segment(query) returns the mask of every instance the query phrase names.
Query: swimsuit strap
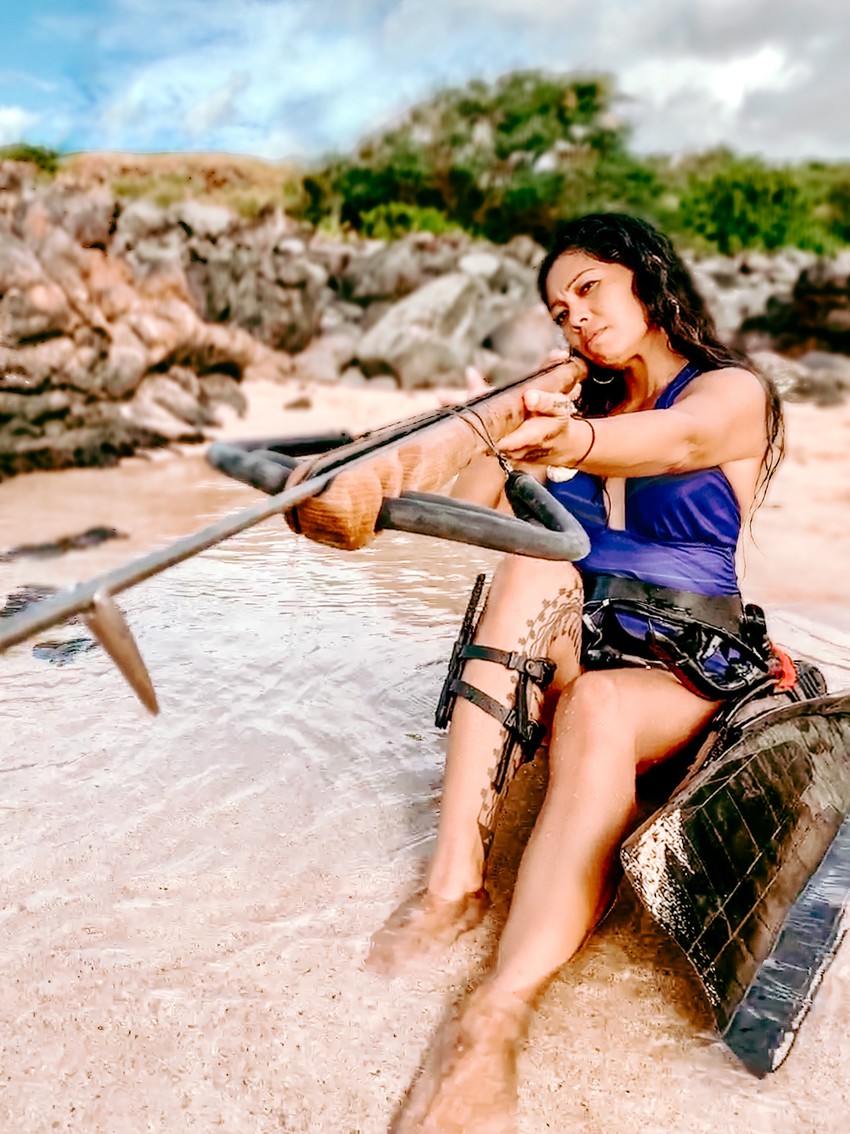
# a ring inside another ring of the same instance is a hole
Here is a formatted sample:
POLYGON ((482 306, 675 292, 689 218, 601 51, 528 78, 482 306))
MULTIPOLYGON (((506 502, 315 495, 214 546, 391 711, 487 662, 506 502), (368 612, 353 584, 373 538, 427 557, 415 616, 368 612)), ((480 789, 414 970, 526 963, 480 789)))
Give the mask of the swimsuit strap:
POLYGON ((670 407, 682 391, 689 385, 691 381, 703 372, 698 365, 689 363, 684 366, 662 392, 655 405, 655 409, 665 409, 670 407))

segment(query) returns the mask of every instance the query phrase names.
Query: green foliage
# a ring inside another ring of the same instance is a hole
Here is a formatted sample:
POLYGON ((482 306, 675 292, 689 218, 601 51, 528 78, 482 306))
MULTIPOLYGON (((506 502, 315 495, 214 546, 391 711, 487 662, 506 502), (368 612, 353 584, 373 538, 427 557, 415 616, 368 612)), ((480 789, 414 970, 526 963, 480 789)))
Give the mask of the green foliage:
POLYGON ((619 100, 610 76, 555 75, 525 71, 507 75, 490 84, 476 79, 460 90, 448 90, 413 108, 401 122, 364 142, 352 155, 333 159, 304 178, 293 211, 312 223, 387 237, 418 227, 438 232, 447 223, 500 243, 524 232, 545 244, 557 222, 589 211, 613 209, 638 213, 657 223, 692 250, 730 254, 747 249, 773 250, 792 245, 824 252, 850 241, 850 166, 810 163, 779 167, 720 148, 676 161, 663 156, 642 157, 629 153, 627 129, 615 112, 619 100))
POLYGON ((291 170, 273 166, 255 159, 229 158, 223 162, 194 155, 152 155, 132 159, 115 173, 107 166, 101 170, 116 197, 131 200, 145 197, 164 209, 189 198, 228 207, 245 220, 255 220, 277 206, 288 210, 303 209, 306 199, 302 178, 294 176, 291 170))
POLYGON ((460 226, 450 221, 446 214, 432 207, 421 207, 392 201, 390 204, 380 205, 362 214, 360 218, 362 231, 368 236, 385 240, 396 239, 412 231, 423 231, 438 234, 459 230, 460 226))
POLYGON ((190 196, 191 182, 187 176, 179 174, 163 175, 129 176, 116 178, 112 183, 113 192, 119 197, 128 199, 149 198, 162 208, 166 208, 190 196))
POLYGON ((0 147, 0 160, 8 160, 33 164, 42 172, 52 175, 57 172, 60 153, 52 149, 24 142, 20 142, 0 147))
POLYGON ((771 251, 790 245, 822 251, 826 234, 812 214, 812 202, 808 197, 803 180, 795 169, 769 167, 756 159, 739 159, 730 157, 708 177, 692 177, 679 202, 679 225, 684 231, 696 234, 724 254, 734 254, 748 248, 759 248, 771 251))
POLYGON ((625 126, 612 114, 613 88, 608 77, 543 76, 530 72, 517 72, 488 85, 477 79, 461 90, 448 91, 413 109, 406 119, 388 131, 363 143, 352 157, 338 158, 304 179, 304 196, 300 214, 315 224, 326 215, 336 215, 342 224, 362 231, 365 216, 390 203, 439 212, 467 230, 505 240, 519 230, 541 235, 564 208, 563 191, 587 165, 595 167, 601 161, 625 160, 625 126))
POLYGON ((834 169, 823 194, 823 204, 818 210, 830 235, 842 244, 850 243, 850 170, 847 166, 834 169))

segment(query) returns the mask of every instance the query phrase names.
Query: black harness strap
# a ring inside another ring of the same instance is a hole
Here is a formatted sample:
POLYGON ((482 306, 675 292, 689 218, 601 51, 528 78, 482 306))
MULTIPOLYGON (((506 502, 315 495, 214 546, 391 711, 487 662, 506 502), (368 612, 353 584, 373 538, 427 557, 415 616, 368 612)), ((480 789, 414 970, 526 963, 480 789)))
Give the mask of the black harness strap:
POLYGON ((554 676, 555 667, 553 662, 545 658, 533 658, 528 656, 491 647, 474 644, 462 646, 459 652, 463 659, 477 659, 495 662, 528 677, 543 689, 547 688, 554 676))
POLYGON ((739 633, 744 610, 740 597, 732 595, 709 596, 618 576, 585 573, 585 603, 602 603, 625 608, 631 603, 635 612, 641 607, 641 613, 651 612, 656 618, 665 615, 687 621, 696 620, 735 635, 739 633))
POLYGON ((450 662, 437 707, 435 723, 438 728, 446 728, 451 720, 455 700, 459 696, 469 701, 498 721, 507 731, 492 786, 497 793, 501 792, 506 782, 515 745, 520 747, 524 760, 532 759, 545 734, 545 727, 531 717, 529 684, 534 684, 543 692, 554 678, 555 664, 547 658, 531 657, 520 653, 472 643, 480 613, 480 605, 485 576, 481 574, 477 579, 450 662), (493 697, 462 679, 461 674, 466 661, 475 659, 493 662, 519 674, 512 707, 503 705, 493 697))
POLYGON ((767 636, 763 612, 756 606, 744 606, 738 596, 707 596, 614 576, 588 575, 586 581, 584 663, 592 667, 622 664, 622 659, 654 660, 668 668, 688 689, 709 700, 736 698, 761 685, 769 686, 776 668, 775 655, 767 636), (619 621, 621 615, 638 617, 646 624, 645 639, 636 638, 619 621), (725 652, 726 664, 719 670, 708 661, 725 652))
POLYGON ((531 682, 544 691, 554 678, 555 666, 549 659, 532 657, 491 647, 470 644, 461 646, 458 652, 458 671, 465 660, 476 659, 494 662, 518 673, 519 678, 515 692, 513 707, 505 706, 481 690, 458 677, 451 676, 449 690, 453 696, 460 696, 474 704, 501 723, 507 733, 493 781, 494 790, 499 793, 505 785, 514 745, 519 745, 525 762, 533 758, 545 734, 545 726, 531 717, 529 699, 531 682))

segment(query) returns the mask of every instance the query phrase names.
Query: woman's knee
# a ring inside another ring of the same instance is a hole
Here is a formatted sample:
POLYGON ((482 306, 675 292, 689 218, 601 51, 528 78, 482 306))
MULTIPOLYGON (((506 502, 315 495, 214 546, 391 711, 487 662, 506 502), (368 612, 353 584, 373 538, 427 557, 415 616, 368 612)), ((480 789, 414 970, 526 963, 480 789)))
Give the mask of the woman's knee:
POLYGON ((581 578, 576 568, 570 562, 546 560, 529 556, 505 555, 494 572, 493 589, 510 593, 515 599, 517 595, 527 595, 529 600, 544 599, 554 592, 581 587, 581 578))
POLYGON ((633 768, 635 733, 622 692, 614 674, 603 671, 593 671, 580 674, 560 697, 553 720, 550 750, 550 777, 556 781, 563 773, 573 776, 588 761, 604 776, 609 775, 615 767, 633 768))
POLYGON ((559 703, 555 725, 559 728, 568 728, 577 724, 607 727, 617 720, 623 706, 621 690, 614 674, 604 670, 582 672, 565 692, 559 703))

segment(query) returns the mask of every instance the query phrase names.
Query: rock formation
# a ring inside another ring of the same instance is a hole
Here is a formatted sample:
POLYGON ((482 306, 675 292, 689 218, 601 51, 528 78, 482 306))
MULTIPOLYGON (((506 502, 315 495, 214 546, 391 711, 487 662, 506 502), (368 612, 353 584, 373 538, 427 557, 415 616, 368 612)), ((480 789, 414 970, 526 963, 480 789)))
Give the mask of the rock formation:
MULTIPOLYGON (((526 236, 497 247, 459 233, 414 233, 394 242, 329 237, 295 222, 275 207, 247 221, 223 206, 187 199, 165 208, 145 198, 121 200, 104 184, 33 183, 31 167, 0 163, 0 477, 29 469, 109 462, 140 448, 202 439, 220 404, 245 405, 239 383, 251 375, 353 384, 379 381, 405 387, 463 383, 465 370, 472 364, 498 385, 527 373, 560 340, 535 295, 535 269, 543 251, 526 236)), ((771 257, 751 253, 700 260, 691 266, 724 335, 756 353, 760 366, 777 378, 784 395, 832 402, 850 390, 850 357, 850 325, 850 257, 846 254, 829 263, 793 249, 771 257)))
POLYGON ((78 193, 58 186, 37 192, 27 180, 26 171, 8 164, 0 169, 0 477, 29 469, 108 463, 141 447, 202 439, 204 426, 213 422, 216 403, 244 404, 238 383, 247 372, 285 374, 289 356, 279 357, 243 329, 204 321, 193 304, 186 277, 179 265, 144 265, 111 252, 117 206, 109 196, 78 193))

